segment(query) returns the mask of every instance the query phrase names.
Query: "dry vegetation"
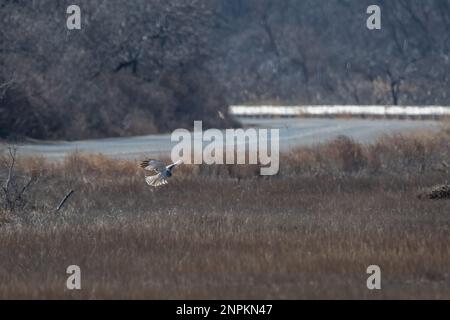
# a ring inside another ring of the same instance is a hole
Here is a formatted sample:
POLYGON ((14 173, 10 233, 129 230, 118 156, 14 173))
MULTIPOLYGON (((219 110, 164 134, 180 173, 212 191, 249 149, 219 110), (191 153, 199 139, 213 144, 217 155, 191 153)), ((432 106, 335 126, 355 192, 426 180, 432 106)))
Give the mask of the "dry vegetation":
POLYGON ((82 30, 70 31, 66 29, 66 10, 73 0, 0 0, 0 138, 16 141, 24 138, 76 140, 101 137, 140 135, 172 131, 177 128, 189 128, 194 120, 202 119, 205 127, 221 128, 237 126, 227 114, 227 106, 236 104, 313 105, 334 104, 381 105, 450 105, 450 58, 450 3, 446 0, 397 0, 393 1, 331 0, 324 1, 310 0, 213 0, 135 0, 131 1, 77 0, 82 12, 82 30), (383 14, 383 31, 374 33, 365 27, 366 9, 373 2, 381 4, 383 14), (218 110, 223 113, 224 119, 215 117, 218 110))
MULTIPOLYGON (((145 185, 137 162, 112 160, 98 156, 74 155, 59 163, 49 163, 41 159, 18 159, 9 191, 19 190, 33 178, 18 207, 7 207, 3 197, 0 232, 0 298, 288 298, 450 298, 450 200, 423 200, 416 197, 420 189, 447 182, 449 175, 441 170, 441 163, 450 159, 450 130, 436 135, 388 136, 373 145, 363 146, 342 137, 328 144, 299 150, 283 156, 280 175, 272 177, 259 177, 255 167, 211 166, 183 166, 166 187, 153 191, 145 185), (82 270, 82 291, 65 291, 66 266, 78 264, 82 270), (366 288, 366 268, 373 263, 382 268, 382 290, 374 292, 366 288), (67 192, 72 189, 76 191, 60 212, 55 213, 55 208, 67 192)), ((8 175, 9 157, 5 154, 0 178, 4 182, 8 175)))

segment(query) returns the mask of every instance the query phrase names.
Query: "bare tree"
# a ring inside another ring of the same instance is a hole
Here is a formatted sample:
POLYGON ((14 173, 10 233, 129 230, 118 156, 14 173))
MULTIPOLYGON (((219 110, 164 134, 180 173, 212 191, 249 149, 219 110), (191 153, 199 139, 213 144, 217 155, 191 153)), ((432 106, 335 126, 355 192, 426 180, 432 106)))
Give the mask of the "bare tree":
POLYGON ((65 10, 71 2, 67 0, 13 1, 2 0, 0 4, 0 42, 0 84, 15 79, 12 85, 0 88, 0 137, 23 136, 72 139, 105 136, 142 134, 165 131, 182 126, 190 126, 192 117, 222 126, 235 125, 227 115, 227 105, 237 103, 281 102, 301 104, 449 104, 450 66, 450 6, 446 0, 420 0, 377 1, 382 9, 382 30, 370 31, 365 28, 367 1, 343 0, 243 0, 229 1, 177 0, 173 1, 153 0, 80 0, 83 21, 81 30, 72 32, 65 29, 65 10), (217 110, 225 114, 225 121, 215 122, 217 110))
POLYGON ((21 179, 17 176, 15 170, 17 154, 17 149, 14 147, 8 147, 8 157, 4 165, 6 168, 6 172, 7 172, 5 180, 1 188, 2 194, 1 198, 2 206, 3 210, 7 212, 16 212, 17 209, 22 209, 26 205, 27 201, 25 195, 29 188, 35 180, 35 176, 28 177, 24 182, 20 182, 21 179))

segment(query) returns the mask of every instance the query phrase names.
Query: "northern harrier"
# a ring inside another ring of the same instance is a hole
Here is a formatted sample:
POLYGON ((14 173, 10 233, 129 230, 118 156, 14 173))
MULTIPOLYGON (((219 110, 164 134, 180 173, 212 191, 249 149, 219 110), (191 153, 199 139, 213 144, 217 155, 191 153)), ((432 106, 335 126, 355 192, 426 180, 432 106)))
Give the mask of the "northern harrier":
POLYGON ((159 160, 150 159, 141 162, 140 166, 145 170, 150 171, 156 173, 155 175, 147 176, 145 178, 146 183, 151 186, 156 187, 167 184, 167 179, 172 176, 172 172, 173 168, 183 163, 183 161, 179 160, 172 164, 166 166, 163 162, 159 160))

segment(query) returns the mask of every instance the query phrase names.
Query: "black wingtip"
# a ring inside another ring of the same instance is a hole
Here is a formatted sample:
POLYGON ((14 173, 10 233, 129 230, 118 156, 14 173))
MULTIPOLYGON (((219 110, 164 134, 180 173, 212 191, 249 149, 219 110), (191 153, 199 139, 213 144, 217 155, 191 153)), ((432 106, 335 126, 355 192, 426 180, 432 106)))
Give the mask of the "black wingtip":
POLYGON ((149 165, 149 161, 147 160, 143 161, 142 161, 140 165, 141 168, 145 168, 149 165))

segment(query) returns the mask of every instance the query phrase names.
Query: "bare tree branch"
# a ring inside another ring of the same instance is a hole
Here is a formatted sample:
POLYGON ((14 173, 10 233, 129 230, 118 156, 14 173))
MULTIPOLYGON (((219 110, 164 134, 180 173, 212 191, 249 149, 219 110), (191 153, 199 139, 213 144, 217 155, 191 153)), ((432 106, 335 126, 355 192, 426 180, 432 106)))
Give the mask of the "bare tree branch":
POLYGON ((65 196, 60 203, 56 209, 55 213, 58 213, 62 208, 71 195, 74 193, 74 190, 70 190, 65 196))
POLYGON ((5 202, 5 208, 7 208, 11 206, 11 200, 9 196, 9 189, 13 172, 15 164, 16 158, 16 148, 14 147, 10 147, 8 148, 11 161, 10 162, 9 166, 7 179, 3 187, 2 187, 4 192, 5 202))
POLYGON ((22 198, 22 197, 26 190, 30 187, 32 183, 35 180, 32 176, 29 180, 24 186, 18 196, 18 199, 22 198))

